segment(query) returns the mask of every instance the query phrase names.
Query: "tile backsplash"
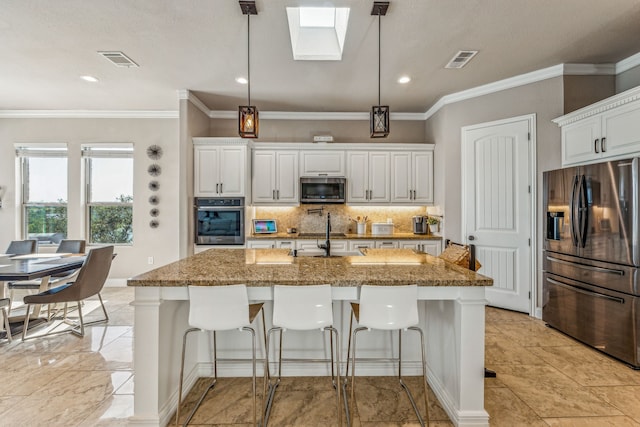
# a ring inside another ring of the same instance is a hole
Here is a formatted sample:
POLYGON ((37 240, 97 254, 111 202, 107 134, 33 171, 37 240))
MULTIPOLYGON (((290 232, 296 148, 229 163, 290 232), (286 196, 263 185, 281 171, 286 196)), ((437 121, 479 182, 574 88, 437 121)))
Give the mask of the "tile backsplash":
POLYGON ((331 205, 301 205, 297 207, 259 207, 249 208, 248 213, 252 218, 265 219, 276 219, 279 231, 285 232, 287 228, 296 227, 298 232, 313 233, 320 233, 325 232, 327 212, 331 213, 332 232, 356 233, 356 226, 354 221, 358 216, 362 218, 367 216, 367 232, 371 232, 371 223, 386 223, 390 218, 394 225, 394 232, 412 232, 412 217, 416 215, 426 215, 426 206, 350 206, 341 204, 331 205), (321 214, 317 213, 311 214, 307 211, 323 208, 321 214))

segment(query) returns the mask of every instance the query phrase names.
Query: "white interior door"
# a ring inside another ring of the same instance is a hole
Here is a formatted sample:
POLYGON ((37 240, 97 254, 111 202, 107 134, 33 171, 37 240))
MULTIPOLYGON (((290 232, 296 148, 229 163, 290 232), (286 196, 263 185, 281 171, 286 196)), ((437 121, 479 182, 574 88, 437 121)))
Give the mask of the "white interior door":
POLYGON ((530 138, 534 124, 534 116, 530 116, 462 128, 463 188, 463 232, 468 244, 475 244, 477 257, 482 266, 478 273, 494 278, 494 286, 487 289, 486 295, 490 305, 530 313, 532 257, 532 200, 531 195, 532 145, 530 138))

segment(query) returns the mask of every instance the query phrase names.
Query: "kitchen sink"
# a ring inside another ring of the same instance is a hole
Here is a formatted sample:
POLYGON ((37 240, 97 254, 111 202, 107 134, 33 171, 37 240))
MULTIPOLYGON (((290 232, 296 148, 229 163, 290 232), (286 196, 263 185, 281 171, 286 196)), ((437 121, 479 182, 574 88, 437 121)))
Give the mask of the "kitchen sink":
MULTIPOLYGON (((289 254, 290 256, 299 257, 313 257, 326 258, 324 251, 318 250, 292 250, 289 254)), ((358 250, 354 251, 339 251, 331 251, 330 258, 337 257, 360 256, 365 256, 362 252, 358 250)))
MULTIPOLYGON (((300 233, 299 232, 298 237, 303 238, 313 238, 315 239, 326 238, 326 233, 300 233)), ((341 237, 346 237, 346 233, 330 233, 330 237, 332 238, 341 237)))

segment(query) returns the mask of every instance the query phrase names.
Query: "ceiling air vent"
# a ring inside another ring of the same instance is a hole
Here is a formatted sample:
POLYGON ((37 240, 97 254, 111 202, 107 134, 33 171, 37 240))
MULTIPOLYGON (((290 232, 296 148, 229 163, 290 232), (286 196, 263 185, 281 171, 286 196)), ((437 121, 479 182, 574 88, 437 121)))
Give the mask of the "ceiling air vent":
POLYGON ((446 68, 459 69, 465 66, 479 51, 459 51, 449 62, 445 67, 446 68))
POLYGON ((139 67, 139 65, 137 64, 123 53, 118 51, 100 51, 97 53, 104 57, 115 65, 119 67, 124 67, 128 68, 133 67, 139 67))

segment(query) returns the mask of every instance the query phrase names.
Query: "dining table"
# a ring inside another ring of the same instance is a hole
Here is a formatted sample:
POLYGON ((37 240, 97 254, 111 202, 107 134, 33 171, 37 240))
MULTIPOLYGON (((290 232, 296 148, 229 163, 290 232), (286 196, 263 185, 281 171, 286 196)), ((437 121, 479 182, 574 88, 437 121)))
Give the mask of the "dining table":
MULTIPOLYGON (((86 258, 85 254, 57 253, 37 253, 22 255, 0 254, 0 298, 6 298, 6 283, 27 280, 40 280, 39 293, 48 289, 50 277, 58 274, 67 272, 81 268, 86 258)), ((24 320, 24 316, 16 317, 10 319, 10 323, 20 322, 20 319, 24 320)), ((39 313, 39 307, 34 308, 33 317, 38 317, 39 313)))

